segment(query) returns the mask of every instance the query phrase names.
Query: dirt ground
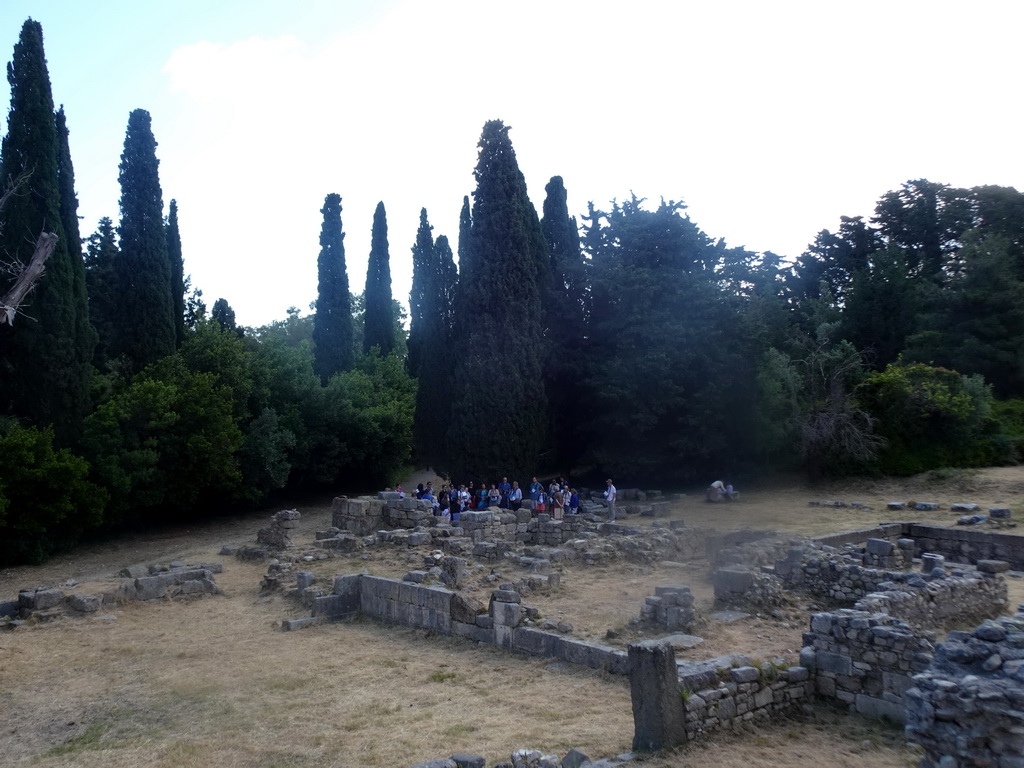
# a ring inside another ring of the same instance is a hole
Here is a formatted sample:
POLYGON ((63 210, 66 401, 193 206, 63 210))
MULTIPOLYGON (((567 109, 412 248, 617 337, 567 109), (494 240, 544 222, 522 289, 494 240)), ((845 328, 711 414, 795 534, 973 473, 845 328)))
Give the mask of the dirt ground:
MULTIPOLYGON (((359 621, 281 633, 279 621, 308 613, 290 599, 260 597, 259 584, 266 566, 218 556, 222 544, 250 544, 269 516, 265 512, 127 537, 84 547, 39 566, 0 570, 0 598, 11 598, 22 588, 79 581, 83 590, 130 564, 176 561, 223 561, 224 572, 215 578, 225 594, 200 600, 124 605, 100 616, 24 626, 0 635, 0 750, 5 765, 74 766, 267 766, 393 768, 460 751, 484 754, 491 765, 523 746, 561 754, 575 746, 597 758, 628 751, 633 730, 628 684, 624 679, 543 660, 522 658, 463 641, 359 621)), ((673 515, 690 526, 723 530, 750 527, 803 535, 843 530, 894 519, 884 506, 890 501, 938 501, 945 509, 912 518, 944 525, 956 523, 948 505, 960 501, 1024 509, 1024 468, 1000 468, 974 472, 946 473, 900 481, 865 481, 812 488, 796 483, 742 489, 738 503, 705 505, 697 491, 679 501, 673 515), (813 500, 862 501, 870 510, 809 507, 813 500)), ((835 766, 914 766, 920 756, 903 742, 900 731, 820 706, 755 731, 723 734, 673 753, 647 756, 642 763, 653 768, 699 765, 817 768, 824 753, 835 766)), ((523 596, 546 617, 573 623, 573 635, 623 647, 637 634, 630 624, 657 584, 690 584, 702 612, 712 612, 706 561, 566 567, 560 590, 523 596)), ((777 616, 752 616, 734 623, 711 622, 700 633, 705 642, 681 656, 697 659, 738 651, 759 658, 795 658, 811 605, 802 601, 777 616)), ((382 548, 316 565, 322 576, 363 571, 394 577, 422 564, 423 554, 382 548)), ((330 524, 329 498, 304 507, 294 541, 305 542, 330 524)), ((513 580, 522 574, 507 565, 475 568, 472 580, 483 598, 496 580, 513 580)), ((1024 602, 1024 579, 1011 578, 1010 606, 1024 602)))

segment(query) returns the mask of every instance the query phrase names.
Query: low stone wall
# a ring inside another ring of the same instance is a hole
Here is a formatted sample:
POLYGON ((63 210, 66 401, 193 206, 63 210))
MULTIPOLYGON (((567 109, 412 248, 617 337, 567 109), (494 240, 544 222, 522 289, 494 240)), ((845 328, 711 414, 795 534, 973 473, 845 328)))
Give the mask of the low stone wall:
POLYGON ((947 560, 960 563, 975 563, 980 560, 1002 560, 1008 562, 1013 570, 1024 570, 1024 537, 1001 533, 951 528, 910 523, 906 525, 905 535, 915 540, 915 556, 919 557, 924 553, 934 553, 943 555, 947 560))
POLYGON ((1014 616, 987 621, 971 632, 952 632, 936 651, 931 667, 913 678, 913 687, 906 691, 906 733, 908 740, 923 747, 925 755, 920 764, 921 768, 945 768, 955 766, 989 766, 993 768, 1021 768, 1024 764, 1024 609, 1023 605, 1014 616))
POLYGON ((801 651, 801 664, 810 668, 815 691, 818 695, 843 702, 859 713, 875 717, 884 716, 898 722, 905 721, 905 693, 913 686, 912 676, 927 669, 932 657, 934 634, 915 631, 907 624, 889 615, 848 609, 814 614, 801 651))
POLYGON ((162 565, 137 565, 124 568, 118 575, 121 579, 101 585, 102 589, 91 594, 62 587, 43 586, 19 591, 17 600, 0 600, 0 619, 17 623, 28 619, 49 620, 66 615, 72 616, 95 613, 102 608, 130 601, 145 601, 186 596, 221 593, 214 581, 214 574, 223 572, 220 563, 206 563, 191 565, 179 562, 162 565))
POLYGON ((652 640, 630 645, 629 650, 631 695, 634 718, 633 749, 656 750, 670 748, 718 730, 732 728, 744 723, 767 720, 774 715, 789 711, 813 695, 813 684, 807 668, 787 664, 780 660, 754 666, 746 656, 731 656, 700 662, 676 662, 673 647, 669 642, 652 640))
POLYGON ((572 638, 524 625, 528 610, 522 605, 520 593, 510 590, 494 590, 487 606, 474 599, 448 589, 363 574, 337 576, 331 593, 313 599, 313 617, 283 622, 283 629, 297 629, 316 620, 339 620, 360 614, 382 621, 416 629, 425 629, 448 635, 455 635, 532 655, 553 658, 622 675, 628 674, 628 654, 613 648, 572 638))

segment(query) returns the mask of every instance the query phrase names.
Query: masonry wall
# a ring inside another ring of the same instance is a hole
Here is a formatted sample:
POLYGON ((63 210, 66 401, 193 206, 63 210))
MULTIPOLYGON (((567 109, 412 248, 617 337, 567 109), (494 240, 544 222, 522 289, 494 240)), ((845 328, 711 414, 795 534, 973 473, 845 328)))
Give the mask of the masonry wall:
POLYGON ((889 615, 848 609, 814 614, 801 651, 801 663, 810 669, 815 691, 818 695, 843 702, 862 714, 875 717, 884 716, 898 722, 905 722, 905 694, 913 685, 913 676, 926 670, 932 658, 934 634, 917 632, 907 624, 889 615))
POLYGON ((684 676, 680 682, 680 690, 684 700, 684 720, 687 741, 717 730, 733 728, 741 724, 768 720, 774 715, 786 712, 808 700, 813 694, 813 686, 808 669, 801 666, 778 668, 768 663, 761 667, 746 665, 728 669, 717 674, 715 682, 705 687, 696 686, 684 676))

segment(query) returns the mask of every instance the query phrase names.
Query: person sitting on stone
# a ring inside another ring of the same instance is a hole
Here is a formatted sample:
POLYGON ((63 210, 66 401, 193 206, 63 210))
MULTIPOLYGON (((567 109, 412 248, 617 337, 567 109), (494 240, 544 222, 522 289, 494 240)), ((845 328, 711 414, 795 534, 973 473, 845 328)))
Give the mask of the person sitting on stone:
POLYGON ((716 503, 729 500, 725 485, 721 480, 715 480, 709 487, 706 492, 706 502, 716 503))

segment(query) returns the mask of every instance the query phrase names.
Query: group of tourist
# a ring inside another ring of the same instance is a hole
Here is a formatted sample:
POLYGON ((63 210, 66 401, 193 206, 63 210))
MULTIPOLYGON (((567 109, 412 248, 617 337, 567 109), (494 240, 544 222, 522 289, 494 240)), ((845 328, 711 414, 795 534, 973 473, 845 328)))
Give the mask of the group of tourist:
MULTIPOLYGON (((415 497, 432 503, 435 515, 456 521, 461 513, 470 510, 485 510, 491 507, 515 511, 521 509, 524 501, 524 490, 517 481, 510 482, 503 476, 500 483, 470 483, 457 486, 446 484, 436 491, 432 482, 420 483, 412 493, 415 497)), ((580 508, 580 497, 576 488, 570 486, 564 477, 558 476, 546 486, 534 476, 527 491, 536 513, 549 513, 555 519, 562 519, 566 515, 578 515, 580 508)), ((609 521, 614 519, 616 489, 609 478, 604 496, 607 503, 609 521)), ((395 490, 404 497, 405 493, 399 485, 395 490)))

